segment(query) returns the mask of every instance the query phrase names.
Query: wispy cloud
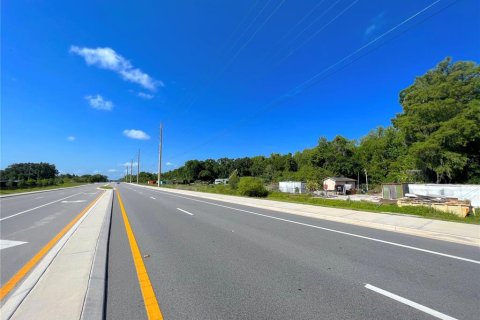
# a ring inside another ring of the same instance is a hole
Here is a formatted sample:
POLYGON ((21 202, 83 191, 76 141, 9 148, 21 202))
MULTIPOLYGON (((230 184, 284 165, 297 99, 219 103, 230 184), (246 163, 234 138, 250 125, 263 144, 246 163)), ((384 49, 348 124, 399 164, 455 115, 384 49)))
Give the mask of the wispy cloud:
POLYGON ((135 167, 139 164, 137 162, 133 162, 133 164, 130 162, 124 162, 126 163, 119 164, 119 166, 126 167, 128 166, 129 168, 132 164, 133 167, 135 167))
POLYGON ((374 23, 370 25, 366 28, 366 29, 364 33, 365 36, 369 36, 377 27, 378 26, 374 23))
POLYGON ((101 170, 94 170, 93 173, 96 174, 102 172, 101 170))
POLYGON ((166 165, 167 166, 175 166, 175 164, 171 162, 167 162, 166 165))
POLYGON ((138 95, 138 97, 148 100, 153 99, 154 97, 154 95, 142 92, 140 92, 136 95, 138 95))
POLYGON ((65 139, 68 141, 72 142, 76 140, 76 137, 74 136, 69 136, 65 139))
POLYGON ((116 172, 119 170, 115 169, 108 169, 107 171, 110 173, 116 172))
POLYGON ((123 131, 123 135, 132 139, 145 140, 149 140, 150 138, 150 136, 144 132, 140 130, 131 129, 127 129, 123 131))
POLYGON ((91 107, 96 109, 101 110, 111 111, 113 108, 113 104, 110 100, 105 100, 102 96, 97 94, 98 95, 89 95, 84 98, 87 100, 91 107))
POLYGON ((364 32, 364 36, 367 37, 371 36, 384 26, 385 22, 385 12, 381 12, 381 13, 377 15, 371 20, 369 25, 367 27, 364 32))
POLYGON ((156 80, 146 73, 142 72, 140 69, 136 68, 126 59, 112 49, 107 47, 103 48, 91 48, 72 46, 70 48, 70 52, 78 55, 84 58, 87 64, 96 66, 96 67, 113 71, 120 75, 124 80, 138 84, 147 89, 153 91, 159 86, 163 87, 164 85, 162 81, 156 80))

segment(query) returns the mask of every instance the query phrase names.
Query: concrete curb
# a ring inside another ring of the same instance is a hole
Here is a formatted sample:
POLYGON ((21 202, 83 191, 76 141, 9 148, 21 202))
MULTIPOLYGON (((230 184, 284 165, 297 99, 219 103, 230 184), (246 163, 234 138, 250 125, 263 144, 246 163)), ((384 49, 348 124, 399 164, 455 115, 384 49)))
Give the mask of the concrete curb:
POLYGON ((287 202, 281 202, 272 200, 254 199, 240 197, 220 195, 186 190, 181 190, 140 185, 137 185, 144 188, 177 194, 189 195, 212 200, 238 204, 257 208, 270 210, 325 220, 365 227, 417 236, 432 239, 457 243, 465 245, 480 246, 480 226, 446 221, 428 219, 414 216, 405 217, 398 214, 376 213, 326 207, 307 205, 309 204, 298 204, 287 202), (400 220, 396 224, 391 222, 387 223, 380 221, 373 221, 369 218, 364 220, 352 218, 352 215, 357 213, 371 216, 377 216, 378 220, 382 220, 387 217, 400 220), (435 229, 444 229, 445 226, 450 226, 471 232, 473 228, 478 229, 476 237, 465 236, 466 232, 442 232, 435 229), (417 227, 406 224, 402 225, 400 222, 408 219, 413 219, 421 224, 423 227, 417 227), (323 210, 333 211, 339 214, 326 214, 312 211, 323 210), (263 203, 254 203, 245 201, 245 199, 254 201, 261 200, 266 201, 263 203), (278 207, 268 205, 268 202, 275 202, 278 207), (441 228, 433 227, 440 224, 444 227, 441 228), (287 208, 297 205, 299 208, 287 208), (227 197, 235 197, 235 199, 231 199, 227 197))
POLYGON ((112 215, 113 209, 114 193, 112 192, 109 199, 110 205, 110 213, 105 216, 98 240, 94 259, 91 272, 86 296, 81 316, 81 319, 105 319, 105 307, 106 293, 108 261, 108 250, 112 215))
POLYGON ((65 190, 70 189, 83 187, 88 185, 90 184, 85 184, 81 185, 72 187, 59 188, 43 190, 34 191, 18 193, 2 195, 0 195, 0 199, 3 198, 13 197, 18 196, 33 194, 40 193, 55 191, 61 190, 65 190))

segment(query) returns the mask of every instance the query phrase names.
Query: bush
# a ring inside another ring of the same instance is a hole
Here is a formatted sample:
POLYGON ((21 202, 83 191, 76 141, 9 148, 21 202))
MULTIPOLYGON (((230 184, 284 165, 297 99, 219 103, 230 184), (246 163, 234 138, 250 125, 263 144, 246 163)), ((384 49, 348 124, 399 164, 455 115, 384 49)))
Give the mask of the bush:
POLYGON ((33 179, 29 178, 26 183, 27 187, 35 187, 37 185, 37 181, 33 179))
POLYGON ((269 194, 265 187, 262 180, 252 177, 241 177, 238 183, 237 192, 241 195, 252 197, 265 197, 269 194))
POLYGON ((308 180, 306 184, 306 188, 311 192, 317 191, 319 188, 319 183, 316 181, 312 180, 308 180))
POLYGON ((23 180, 21 180, 17 182, 17 188, 25 188, 26 186, 26 182, 23 180))

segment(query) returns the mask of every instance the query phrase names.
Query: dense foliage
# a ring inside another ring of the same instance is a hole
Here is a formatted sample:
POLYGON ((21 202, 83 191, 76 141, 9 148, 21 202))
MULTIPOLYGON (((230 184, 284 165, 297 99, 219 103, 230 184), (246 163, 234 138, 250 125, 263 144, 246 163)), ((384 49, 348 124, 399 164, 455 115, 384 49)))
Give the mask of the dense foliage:
POLYGON ((58 171, 54 164, 44 163, 17 163, 10 165, 0 172, 1 188, 21 188, 42 187, 61 184, 68 182, 84 183, 103 182, 108 181, 108 177, 99 174, 91 175, 84 175, 80 176, 69 174, 58 175, 58 171))
POLYGON ((413 84, 400 93, 400 101, 403 111, 392 120, 392 126, 376 128, 359 141, 351 140, 339 135, 331 140, 321 136, 316 147, 292 154, 283 155, 275 153, 267 157, 261 156, 232 159, 227 158, 187 161, 184 166, 164 174, 165 179, 186 183, 197 181, 211 182, 216 178, 228 178, 234 170, 240 177, 251 176, 261 178, 266 182, 285 180, 297 180, 310 181, 309 187, 314 188, 317 182, 328 176, 345 176, 353 178, 359 177, 363 183, 367 172, 370 183, 375 184, 386 182, 480 183, 480 66, 472 62, 460 62, 452 63, 449 57, 424 75, 416 78, 413 84))
POLYGON ((265 197, 268 195, 268 191, 266 189, 262 180, 258 178, 250 177, 241 177, 238 183, 237 190, 238 194, 245 196, 254 197, 265 197))

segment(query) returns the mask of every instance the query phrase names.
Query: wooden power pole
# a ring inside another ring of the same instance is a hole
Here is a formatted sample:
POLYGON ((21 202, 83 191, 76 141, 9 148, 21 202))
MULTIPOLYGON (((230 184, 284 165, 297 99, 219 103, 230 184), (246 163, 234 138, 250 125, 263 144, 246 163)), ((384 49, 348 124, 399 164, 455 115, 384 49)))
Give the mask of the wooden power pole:
POLYGON ((139 184, 139 180, 140 164, 140 148, 138 151, 137 169, 137 185, 139 184))
POLYGON ((163 125, 161 122, 160 127, 159 148, 158 155, 158 173, 157 182, 157 186, 160 187, 161 182, 161 177, 162 159, 162 154, 163 136, 163 125))

